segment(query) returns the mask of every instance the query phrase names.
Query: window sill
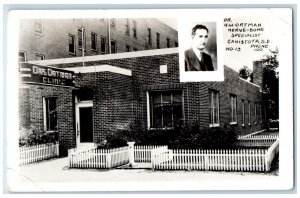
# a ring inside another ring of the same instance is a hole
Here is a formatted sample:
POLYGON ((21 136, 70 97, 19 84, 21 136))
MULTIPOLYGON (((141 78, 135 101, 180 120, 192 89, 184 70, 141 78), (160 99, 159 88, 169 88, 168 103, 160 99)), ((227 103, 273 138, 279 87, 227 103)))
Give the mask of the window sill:
POLYGON ((215 127, 219 127, 221 125, 217 123, 214 124, 209 124, 209 126, 210 128, 215 127))
POLYGON ((173 127, 165 127, 161 128, 151 128, 147 129, 151 131, 152 130, 167 130, 165 131, 169 130, 173 130, 175 128, 173 127))
POLYGON ((253 123, 256 125, 257 125, 257 122, 253 123))
POLYGON ((237 122, 230 122, 230 125, 237 125, 237 122))
POLYGON ((251 123, 249 123, 248 125, 250 128, 251 124, 251 123))
POLYGON ((75 53, 69 52, 69 55, 76 56, 76 53, 74 52, 75 53))
POLYGON ((245 124, 242 124, 242 127, 245 127, 245 124))

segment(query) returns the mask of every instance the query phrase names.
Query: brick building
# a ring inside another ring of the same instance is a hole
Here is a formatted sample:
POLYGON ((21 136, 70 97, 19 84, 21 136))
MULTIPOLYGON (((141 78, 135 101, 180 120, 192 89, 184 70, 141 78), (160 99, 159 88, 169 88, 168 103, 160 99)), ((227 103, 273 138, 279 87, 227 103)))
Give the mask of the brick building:
POLYGON ((95 55, 115 53, 144 50, 175 47, 178 46, 178 32, 156 18, 150 19, 137 18, 135 19, 124 18, 114 19, 106 19, 102 18, 100 19, 24 19, 20 21, 19 36, 19 58, 20 62, 39 60, 62 58, 77 57, 81 56, 84 48, 84 56, 90 56, 95 55))
MULTIPOLYGON (((82 67, 82 57, 36 61, 30 62, 31 64, 49 66, 74 73, 75 86, 67 86, 63 87, 43 84, 27 84, 20 88, 20 114, 21 126, 29 127, 25 125, 33 124, 42 129, 47 129, 46 115, 49 110, 45 105, 47 98, 55 98, 54 107, 57 111, 57 126, 55 130, 59 132, 59 137, 61 145, 61 153, 66 154, 67 149, 86 143, 96 142, 104 139, 107 132, 127 128, 131 125, 145 129, 158 128, 168 128, 173 126, 175 122, 182 121, 187 124, 192 124, 197 121, 203 127, 233 126, 239 134, 248 134, 262 129, 265 119, 265 111, 261 101, 261 93, 259 85, 248 82, 240 78, 237 72, 226 66, 224 73, 226 79, 222 82, 193 82, 183 83, 179 81, 179 61, 177 48, 143 51, 85 57, 85 67, 82 67)), ((255 76, 262 73, 254 73, 254 79, 260 79, 255 76)))

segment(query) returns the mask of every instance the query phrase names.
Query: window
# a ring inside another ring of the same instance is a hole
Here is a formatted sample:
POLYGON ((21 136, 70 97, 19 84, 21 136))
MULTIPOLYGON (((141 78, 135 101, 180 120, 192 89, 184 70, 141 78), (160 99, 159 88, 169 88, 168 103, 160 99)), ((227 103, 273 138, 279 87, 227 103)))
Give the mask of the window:
POLYGON ((137 38, 137 23, 134 19, 133 21, 133 37, 136 38, 137 38))
POLYGON ((93 51, 97 51, 97 34, 92 32, 91 35, 91 48, 93 51))
POLYGON ((126 44, 125 49, 126 52, 130 52, 131 50, 129 49, 131 49, 129 45, 127 45, 126 44))
POLYGON ((246 125, 245 124, 245 104, 244 99, 241 100, 242 106, 242 126, 246 125))
POLYGON ((37 59, 35 60, 45 60, 45 55, 41 54, 36 54, 35 58, 37 59))
POLYGON ((110 27, 112 28, 116 28, 116 21, 113 17, 111 20, 110 18, 110 27))
POLYGON ((126 19, 125 28, 125 33, 126 35, 130 35, 130 23, 129 19, 126 19))
POLYGON ((209 125, 211 127, 219 126, 219 92, 214 90, 209 90, 209 106, 210 110, 209 125))
POLYGON ((251 123, 251 104, 249 100, 248 102, 248 124, 250 127, 251 123))
POLYGON ((147 42, 150 46, 152 44, 152 40, 151 29, 149 28, 147 28, 147 42))
POLYGON ((175 90, 173 91, 150 92, 149 94, 150 104, 150 127, 153 128, 174 127, 175 125, 180 123, 183 117, 182 102, 182 91, 180 90, 175 90))
POLYGON ((35 33, 40 34, 42 35, 43 33, 43 28, 41 20, 36 20, 34 23, 34 27, 35 33))
POLYGON ((178 42, 175 42, 175 47, 178 47, 178 42))
POLYGON ((27 60, 27 56, 25 51, 19 51, 19 63, 24 62, 28 61, 27 60))
POLYGON ((134 47, 133 46, 133 51, 138 51, 138 49, 134 47))
POLYGON ((264 122, 263 121, 262 109, 262 105, 260 103, 259 110, 260 114, 259 112, 260 115, 260 123, 264 122))
POLYGON ((75 55, 75 35, 69 34, 69 54, 75 55))
POLYGON ((230 96, 231 105, 230 112, 231 117, 230 115, 231 119, 230 124, 236 124, 237 122, 237 96, 232 94, 230 96))
POLYGON ((100 45, 101 53, 105 54, 106 52, 106 37, 102 36, 101 37, 101 41, 100 39, 101 42, 100 44, 101 46, 100 45))
POLYGON ((171 39, 167 38, 167 48, 170 48, 170 40, 171 39))
POLYGON ((117 53, 116 42, 117 41, 111 40, 111 53, 114 54, 112 53, 117 53))
POLYGON ((48 98, 44 98, 43 102, 44 116, 44 123, 45 129, 46 131, 50 131, 57 130, 57 98, 55 97, 50 97, 48 98))
POLYGON ((156 33, 156 43, 158 50, 160 47, 160 34, 158 33, 156 33))
POLYGON ((82 49, 83 47, 85 51, 86 47, 86 42, 85 29, 80 29, 82 28, 78 29, 78 47, 81 51, 82 49), (84 42, 84 47, 83 45, 84 42))

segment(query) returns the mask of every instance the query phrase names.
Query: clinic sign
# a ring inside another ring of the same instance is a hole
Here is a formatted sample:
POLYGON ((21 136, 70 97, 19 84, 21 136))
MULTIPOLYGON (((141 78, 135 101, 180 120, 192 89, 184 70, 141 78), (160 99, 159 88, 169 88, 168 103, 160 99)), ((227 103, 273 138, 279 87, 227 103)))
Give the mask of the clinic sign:
POLYGON ((22 63, 20 66, 20 75, 22 82, 27 83, 46 84, 50 85, 63 86, 75 86, 74 81, 74 72, 62 69, 55 68, 51 67, 43 66, 27 63, 22 63))

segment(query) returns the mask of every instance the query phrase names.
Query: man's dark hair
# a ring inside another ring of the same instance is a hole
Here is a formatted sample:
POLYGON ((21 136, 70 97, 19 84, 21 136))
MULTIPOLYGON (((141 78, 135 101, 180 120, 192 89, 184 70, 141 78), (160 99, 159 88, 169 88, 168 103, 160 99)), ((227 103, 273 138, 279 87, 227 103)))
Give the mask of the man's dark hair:
POLYGON ((197 24, 199 25, 194 26, 192 30, 192 36, 194 36, 197 29, 203 29, 207 31, 208 34, 209 32, 209 31, 207 27, 203 25, 199 24, 201 25, 197 24))

